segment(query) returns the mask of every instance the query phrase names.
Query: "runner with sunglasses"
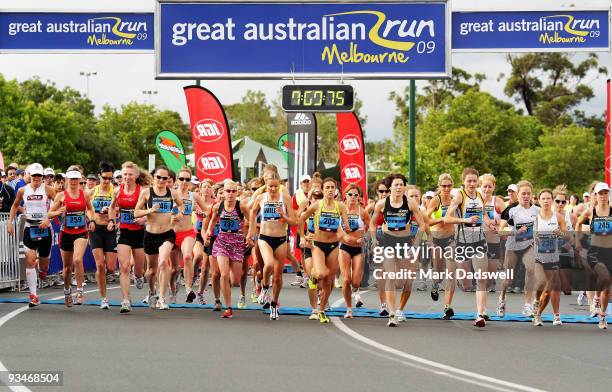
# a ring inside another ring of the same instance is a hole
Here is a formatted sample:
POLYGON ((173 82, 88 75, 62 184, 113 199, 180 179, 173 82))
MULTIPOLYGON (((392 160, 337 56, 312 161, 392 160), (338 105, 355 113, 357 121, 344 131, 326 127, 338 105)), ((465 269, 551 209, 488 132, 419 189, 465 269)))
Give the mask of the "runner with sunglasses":
MULTIPOLYGON (((122 298, 120 313, 127 313, 131 311, 130 284, 130 272, 132 260, 137 290, 144 287, 144 277, 145 255, 143 249, 144 225, 146 218, 135 218, 134 211, 143 188, 136 182, 140 175, 140 168, 134 163, 129 161, 122 164, 121 175, 122 180, 118 188, 114 190, 113 200, 109 209, 109 220, 115 221, 117 212, 119 212, 119 236, 117 240, 117 251, 120 268, 120 282, 122 298)), ((116 180, 118 175, 117 171, 113 174, 116 180)))
MULTIPOLYGON (((376 203, 377 202, 384 199, 389 195, 390 191, 386 183, 383 179, 375 183, 374 189, 376 190, 376 199, 374 203, 369 204, 366 208, 366 212, 372 217, 376 203)), ((377 286, 380 304, 379 309, 379 315, 386 318, 389 314, 384 287, 384 280, 380 278, 377 282, 377 286)), ((371 243, 377 243, 380 241, 382 233, 382 226, 385 218, 380 214, 378 219, 375 223, 376 228, 375 231, 370 230, 371 235, 375 235, 375 238, 371 238, 371 243)), ((372 246, 368 246, 368 250, 372 248, 372 246)))
POLYGON ((115 272, 117 265, 117 239, 115 221, 109 219, 109 209, 112 203, 114 191, 112 183, 113 165, 106 162, 100 162, 99 167, 99 171, 100 185, 95 186, 88 194, 93 204, 94 212, 95 230, 90 233, 90 245, 96 264, 96 279, 100 293, 101 300, 100 309, 109 309, 109 304, 107 298, 107 285, 106 276, 115 272))
POLYGON ((322 181, 324 198, 311 206, 300 216, 298 227, 303 231, 303 224, 313 215, 315 229, 312 252, 313 260, 313 268, 311 272, 311 280, 321 291, 319 310, 319 323, 329 323, 329 319, 325 313, 329 297, 331 293, 338 268, 338 247, 340 239, 350 244, 354 242, 346 233, 343 227, 349 228, 346 206, 342 203, 335 200, 336 189, 336 181, 332 178, 327 178, 322 181))
MULTIPOLYGON (((501 221, 501 214, 505 208, 505 201, 499 196, 495 195, 496 181, 495 177, 491 174, 486 173, 479 177, 479 185, 484 198, 485 210, 491 223, 491 227, 496 229, 501 221)), ((485 230, 485 236, 487 243, 488 271, 492 273, 496 272, 501 260, 501 240, 499 235, 495 231, 485 230)), ((496 292, 496 283, 495 279, 490 279, 487 286, 489 292, 496 292)))
POLYGON ((23 234, 23 240, 25 255, 26 280, 28 284, 29 294, 29 308, 39 305, 40 301, 37 295, 38 275, 36 271, 37 259, 40 272, 41 280, 45 277, 49 267, 52 242, 51 221, 48 215, 49 201, 55 199, 56 193, 54 189, 43 182, 43 167, 38 163, 32 163, 27 169, 30 174, 31 181, 17 191, 10 210, 7 231, 10 236, 15 235, 15 226, 14 221, 19 209, 23 208, 26 221, 23 234), (19 206, 23 203, 23 207, 19 206))
MULTIPOLYGON (((452 177, 447 173, 442 173, 438 179, 438 191, 433 199, 429 202, 425 216, 428 217, 428 223, 431 229, 432 242, 435 248, 433 257, 435 270, 440 270, 440 264, 444 264, 446 269, 449 273, 444 290, 444 319, 449 320, 454 316, 454 312, 451 306, 456 286, 456 263, 453 257, 445 257, 445 255, 451 255, 455 244, 455 225, 445 223, 444 219, 446 215, 453 198, 451 194, 454 184, 452 177)), ((431 297, 435 302, 438 298, 438 288, 439 282, 434 281, 431 293, 431 297)))
POLYGON ((168 167, 158 166, 153 173, 154 177, 153 186, 143 190, 140 194, 134 213, 135 218, 147 217, 143 243, 148 266, 146 275, 149 286, 149 307, 165 310, 169 308, 166 299, 166 294, 169 288, 172 275, 171 260, 171 253, 176 240, 176 235, 173 229, 174 224, 182 220, 185 207, 182 200, 176 192, 168 188, 167 183, 170 176, 168 167), (158 269, 159 271, 159 296, 156 296, 155 285, 158 269), (178 211, 173 209, 174 205, 178 205, 178 211))
POLYGON ((52 219, 57 216, 63 216, 63 223, 60 233, 59 242, 63 265, 64 286, 65 306, 72 307, 73 301, 71 293, 71 276, 74 267, 77 286, 76 304, 81 306, 84 302, 83 286, 84 278, 83 258, 88 244, 88 231, 95 231, 94 209, 89 197, 83 190, 80 184, 82 175, 77 166, 70 166, 66 173, 68 184, 67 188, 64 192, 57 195, 49 211, 48 217, 52 219))
MULTIPOLYGON (((252 264, 253 272, 253 288, 251 296, 251 303, 259 303, 259 298, 262 291, 263 267, 263 261, 257 240, 258 238, 261 220, 261 212, 257 216, 255 227, 250 226, 249 230, 252 234, 251 238, 253 241, 254 245, 251 249, 251 254, 253 258, 253 266, 252 264)), ((265 184, 264 179, 259 177, 251 180, 250 184, 250 188, 252 192, 250 199, 249 197, 248 205, 252 206, 253 204, 255 192, 265 184)), ((262 305, 263 303, 263 295, 262 297, 262 305)))
POLYGON ((342 290, 347 309, 344 318, 352 318, 352 298, 354 295, 355 301, 355 306, 358 308, 364 306, 359 291, 363 276, 362 239, 366 229, 370 224, 370 218, 360 202, 361 192, 360 188, 355 185, 348 185, 344 190, 347 212, 347 216, 349 227, 351 242, 341 242, 340 247, 339 258, 340 264, 340 268, 343 279, 342 290))
POLYGON ((230 180, 226 180, 223 186, 224 200, 214 207, 211 214, 208 232, 210 232, 218 219, 219 222, 219 232, 213 246, 212 253, 216 258, 217 263, 220 275, 220 287, 225 301, 226 309, 222 315, 222 318, 233 318, 233 312, 231 298, 231 287, 240 283, 242 272, 245 246, 244 223, 245 217, 249 217, 249 212, 246 203, 242 203, 237 200, 238 193, 237 184, 230 180))
POLYGON ((191 218, 194 208, 198 207, 203 212, 206 208, 206 204, 203 198, 199 194, 190 191, 192 171, 187 166, 179 170, 177 174, 177 185, 178 183, 177 195, 181 198, 184 205, 183 215, 183 219, 175 221, 173 228, 176 234, 175 249, 174 251, 178 253, 178 257, 183 259, 184 267, 183 271, 185 284, 186 298, 186 303, 192 303, 196 298, 196 294, 192 288, 194 280, 194 248, 196 240, 196 232, 191 218))
POLYGON ((567 295, 571 295, 572 287, 572 282, 573 268, 575 264, 574 244, 575 244, 573 232, 576 219, 570 208, 566 208, 568 201, 566 185, 560 185, 555 188, 553 192, 553 199, 554 201, 553 208, 558 213, 563 214, 568 231, 571 235, 566 238, 558 238, 559 263, 561 284, 562 291, 567 295))
MULTIPOLYGON (((280 176, 276 173, 271 172, 264 176, 266 184, 266 192, 255 199, 250 214, 251 228, 256 225, 257 213, 261 210, 261 221, 258 242, 264 265, 263 270, 263 285, 264 309, 270 307, 270 320, 277 320, 279 316, 279 297, 283 282, 283 271, 284 263, 287 253, 287 233, 288 225, 293 225, 297 223, 291 199, 288 194, 280 193, 280 176), (273 276, 272 282, 272 296, 269 295, 270 281, 270 276, 273 276)), ((250 246, 254 245, 252 238, 253 234, 252 230, 246 238, 250 246)))
POLYGON ((212 211, 216 210, 218 211, 225 198, 223 184, 214 184, 213 191, 216 196, 215 202, 209 215, 204 221, 201 233, 205 244, 205 252, 208 254, 209 264, 211 268, 211 280, 215 302, 213 310, 218 311, 222 310, 220 281, 221 277, 219 267, 216 256, 213 253, 213 247, 219 233, 220 227, 219 217, 218 216, 214 222, 212 219, 212 211))

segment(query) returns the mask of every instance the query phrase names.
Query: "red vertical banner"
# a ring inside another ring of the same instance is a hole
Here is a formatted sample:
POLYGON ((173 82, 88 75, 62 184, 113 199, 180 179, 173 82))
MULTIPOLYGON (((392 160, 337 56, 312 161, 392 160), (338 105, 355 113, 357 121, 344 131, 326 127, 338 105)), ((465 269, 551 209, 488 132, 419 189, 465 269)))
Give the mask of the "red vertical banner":
POLYGON ((365 152, 362 129, 359 121, 356 115, 352 112, 346 113, 337 113, 338 145, 342 191, 348 184, 355 184, 360 187, 364 196, 364 200, 367 200, 367 186, 365 156, 365 152))
POLYGON ((612 115, 611 88, 611 82, 609 78, 607 81, 607 90, 606 123, 606 132, 605 155, 605 180, 608 185, 612 184, 611 183, 611 177, 610 173, 611 167, 610 168, 611 152, 610 150, 612 146, 611 143, 611 119, 612 115))
POLYGON ((200 86, 184 86, 190 120, 196 170, 198 179, 210 178, 215 182, 233 178, 233 160, 228 122, 224 111, 219 101, 212 92, 200 86))

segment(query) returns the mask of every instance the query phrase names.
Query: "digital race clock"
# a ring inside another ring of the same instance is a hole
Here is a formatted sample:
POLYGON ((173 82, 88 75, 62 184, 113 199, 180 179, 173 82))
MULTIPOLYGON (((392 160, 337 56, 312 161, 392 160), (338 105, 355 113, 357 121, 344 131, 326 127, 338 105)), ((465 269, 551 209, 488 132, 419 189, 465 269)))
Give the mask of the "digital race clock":
POLYGON ((352 86, 346 85, 287 85, 283 87, 282 98, 282 106, 284 111, 291 112, 349 112, 353 110, 354 102, 354 94, 352 86))

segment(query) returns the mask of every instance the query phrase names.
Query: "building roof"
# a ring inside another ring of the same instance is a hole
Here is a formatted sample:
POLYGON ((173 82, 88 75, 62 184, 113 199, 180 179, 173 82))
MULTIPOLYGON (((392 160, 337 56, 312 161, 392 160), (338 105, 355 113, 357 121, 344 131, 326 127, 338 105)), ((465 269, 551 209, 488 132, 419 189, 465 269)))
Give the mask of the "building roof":
POLYGON ((233 142, 232 143, 233 157, 238 160, 242 159, 244 167, 256 167, 258 161, 263 156, 267 164, 273 164, 278 167, 280 173, 287 172, 287 163, 281 151, 275 149, 255 141, 246 136, 233 142))

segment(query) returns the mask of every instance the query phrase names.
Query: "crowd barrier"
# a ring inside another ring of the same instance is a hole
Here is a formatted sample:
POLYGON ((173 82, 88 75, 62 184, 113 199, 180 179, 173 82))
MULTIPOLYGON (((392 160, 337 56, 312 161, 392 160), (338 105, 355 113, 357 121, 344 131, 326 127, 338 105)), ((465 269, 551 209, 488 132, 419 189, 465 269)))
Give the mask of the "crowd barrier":
POLYGON ((0 213, 0 289, 7 288, 17 288, 21 279, 20 263, 19 256, 19 238, 16 236, 11 236, 7 231, 7 227, 9 223, 9 213, 0 213))

